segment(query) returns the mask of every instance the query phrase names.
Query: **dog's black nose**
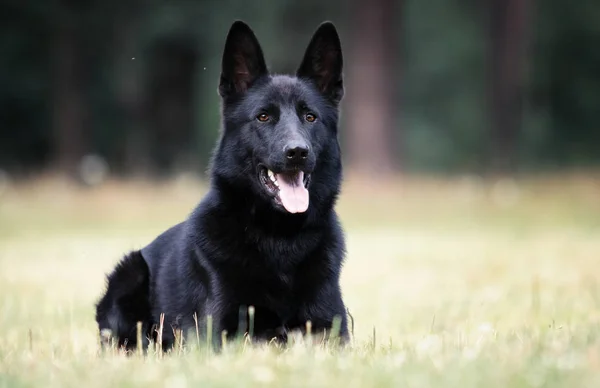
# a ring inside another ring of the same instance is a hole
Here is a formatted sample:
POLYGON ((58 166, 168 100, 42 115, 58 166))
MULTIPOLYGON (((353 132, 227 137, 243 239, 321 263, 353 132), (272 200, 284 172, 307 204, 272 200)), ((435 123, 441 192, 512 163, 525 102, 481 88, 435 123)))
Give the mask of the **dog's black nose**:
POLYGON ((300 163, 304 163, 308 157, 309 153, 309 147, 305 144, 292 144, 287 146, 286 146, 284 151, 287 161, 296 164, 300 163))

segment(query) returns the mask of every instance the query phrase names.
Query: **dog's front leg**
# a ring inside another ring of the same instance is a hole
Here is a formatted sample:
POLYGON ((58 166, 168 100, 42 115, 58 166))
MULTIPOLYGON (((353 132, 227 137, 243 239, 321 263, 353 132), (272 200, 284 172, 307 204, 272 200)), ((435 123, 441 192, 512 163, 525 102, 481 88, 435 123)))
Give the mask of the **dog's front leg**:
POLYGON ((332 330, 336 330, 342 344, 346 344, 349 340, 348 323, 346 309, 342 299, 341 293, 338 285, 327 285, 320 290, 316 295, 316 297, 302 304, 295 319, 291 320, 289 327, 290 331, 299 330, 306 335, 307 327, 310 326, 312 335, 313 333, 318 341, 320 339, 329 340, 332 330), (307 322, 310 322, 308 326, 307 322))

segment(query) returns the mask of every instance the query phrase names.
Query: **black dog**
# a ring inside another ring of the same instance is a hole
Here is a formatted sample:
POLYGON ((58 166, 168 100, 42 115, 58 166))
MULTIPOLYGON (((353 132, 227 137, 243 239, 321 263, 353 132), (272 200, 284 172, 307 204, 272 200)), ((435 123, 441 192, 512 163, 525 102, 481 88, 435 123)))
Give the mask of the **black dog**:
POLYGON ((210 191, 185 221, 169 229, 147 246, 126 256, 108 277, 108 288, 97 306, 96 317, 100 330, 109 329, 120 345, 130 349, 136 346, 136 323, 142 321, 145 347, 149 338, 155 338, 159 317, 164 314, 163 347, 168 348, 174 343, 173 328, 196 331, 196 316, 199 322, 200 333, 205 333, 207 318, 210 314, 217 344, 223 329, 231 335, 247 331, 244 306, 255 306, 254 333, 256 339, 269 340, 276 337, 285 342, 287 330, 304 329, 307 321, 311 321, 313 332, 328 332, 336 316, 341 319, 340 336, 345 341, 348 337, 346 313, 339 285, 339 280, 345 249, 343 234, 334 207, 340 188, 342 171, 340 150, 337 138, 338 106, 343 95, 341 46, 334 24, 324 22, 314 34, 296 76, 269 75, 261 48, 251 28, 237 20, 232 26, 227 37, 223 57, 219 93, 222 98, 222 133, 212 159, 210 191))

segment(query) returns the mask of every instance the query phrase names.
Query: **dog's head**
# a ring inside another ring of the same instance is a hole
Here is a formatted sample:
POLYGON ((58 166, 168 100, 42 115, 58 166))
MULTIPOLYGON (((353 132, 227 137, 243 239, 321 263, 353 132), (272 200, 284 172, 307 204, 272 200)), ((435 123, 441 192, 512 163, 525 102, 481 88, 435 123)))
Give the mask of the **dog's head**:
POLYGON ((213 163, 213 178, 220 182, 240 188, 277 210, 288 213, 304 213, 312 206, 331 206, 339 191, 341 176, 340 150, 337 138, 338 106, 344 92, 342 78, 342 55, 340 41, 334 25, 328 22, 321 24, 310 42, 295 76, 269 75, 260 44, 249 26, 238 20, 232 25, 226 40, 222 62, 222 72, 218 91, 222 99, 223 130, 213 163))

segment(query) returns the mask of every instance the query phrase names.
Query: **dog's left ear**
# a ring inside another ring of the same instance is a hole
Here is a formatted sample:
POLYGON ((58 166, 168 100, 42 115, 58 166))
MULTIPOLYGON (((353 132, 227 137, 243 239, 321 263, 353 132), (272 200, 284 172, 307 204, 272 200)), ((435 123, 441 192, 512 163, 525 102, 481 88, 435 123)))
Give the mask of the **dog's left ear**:
POLYGON ((311 80, 319 90, 322 93, 331 101, 337 104, 342 98, 344 93, 342 72, 343 64, 343 60, 340 40, 335 26, 330 22, 323 22, 314 34, 305 53, 303 60, 297 72, 297 77, 311 80))

